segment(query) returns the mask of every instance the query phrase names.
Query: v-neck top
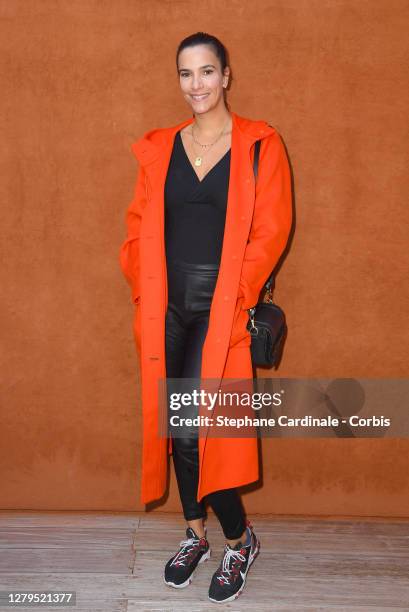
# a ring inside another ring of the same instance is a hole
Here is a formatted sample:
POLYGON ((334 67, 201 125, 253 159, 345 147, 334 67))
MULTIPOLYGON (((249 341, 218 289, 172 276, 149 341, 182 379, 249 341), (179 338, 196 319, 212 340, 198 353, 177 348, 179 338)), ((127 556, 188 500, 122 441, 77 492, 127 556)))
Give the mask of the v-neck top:
POLYGON ((214 165, 200 181, 190 161, 184 148, 179 130, 175 136, 173 148, 165 184, 165 240, 167 260, 177 259, 185 262, 205 264, 207 263, 220 264, 227 206, 230 166, 231 149, 214 165))

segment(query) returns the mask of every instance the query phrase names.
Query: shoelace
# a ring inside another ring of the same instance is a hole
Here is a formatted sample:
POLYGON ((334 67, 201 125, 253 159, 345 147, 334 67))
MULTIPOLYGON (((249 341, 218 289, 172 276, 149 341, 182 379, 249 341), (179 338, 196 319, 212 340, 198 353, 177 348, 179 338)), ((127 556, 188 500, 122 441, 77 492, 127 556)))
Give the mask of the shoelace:
POLYGON ((236 550, 226 547, 225 550, 225 555, 224 555, 220 574, 218 578, 220 582, 225 582, 223 583, 228 585, 231 577, 232 569, 229 567, 231 562, 238 560, 245 562, 246 558, 240 551, 236 550))
POLYGON ((189 539, 180 541, 180 545, 181 549, 176 555, 171 564, 172 565, 184 565, 185 560, 191 552, 191 548, 198 545, 201 539, 189 538, 189 539))

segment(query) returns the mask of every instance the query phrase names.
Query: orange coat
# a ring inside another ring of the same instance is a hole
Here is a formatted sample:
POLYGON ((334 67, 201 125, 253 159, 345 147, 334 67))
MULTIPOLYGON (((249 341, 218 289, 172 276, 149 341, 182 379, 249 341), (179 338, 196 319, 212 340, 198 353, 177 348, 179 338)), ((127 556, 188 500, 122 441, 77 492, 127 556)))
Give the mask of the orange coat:
MULTIPOLYGON (((219 379, 230 378, 251 379, 253 375, 250 350, 251 337, 246 328, 248 321, 247 309, 257 304, 261 289, 275 266, 286 245, 292 222, 292 200, 289 164, 279 133, 264 121, 247 119, 232 112, 231 164, 225 228, 219 273, 210 312, 209 325, 202 352, 201 378, 219 379), (256 192, 252 163, 254 151, 252 144, 262 138, 256 192)), ((141 499, 144 504, 162 497, 166 489, 169 444, 166 438, 157 436, 158 420, 158 381, 166 378, 165 343, 165 319, 167 304, 167 279, 164 234, 164 186, 176 131, 193 122, 193 117, 171 127, 148 131, 130 147, 139 163, 134 195, 126 214, 127 237, 120 249, 120 266, 132 290, 132 301, 135 306, 133 328, 136 347, 140 355, 143 423, 143 442, 141 499)), ((243 485, 257 480, 259 476, 257 438, 253 437, 243 438, 204 437, 199 437, 199 470, 198 501, 213 491, 243 485)))

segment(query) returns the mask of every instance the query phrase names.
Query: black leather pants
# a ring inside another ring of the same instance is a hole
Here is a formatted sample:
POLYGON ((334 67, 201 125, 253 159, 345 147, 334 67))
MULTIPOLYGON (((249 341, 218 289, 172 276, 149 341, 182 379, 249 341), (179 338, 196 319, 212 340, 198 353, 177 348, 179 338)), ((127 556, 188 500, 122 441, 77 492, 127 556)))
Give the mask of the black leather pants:
MULTIPOLYGON (((167 262, 168 280, 168 307, 166 315, 166 365, 168 378, 200 378, 202 349, 208 327, 210 307, 218 275, 218 266, 213 264, 196 264, 172 260, 167 262)), ((205 517, 205 502, 209 503, 220 522, 224 534, 227 539, 238 539, 246 528, 245 518, 239 495, 235 488, 222 490, 209 494, 200 503, 196 500, 198 484, 198 471, 199 463, 197 427, 192 433, 184 438, 172 436, 173 460, 185 520, 192 520, 205 517)))

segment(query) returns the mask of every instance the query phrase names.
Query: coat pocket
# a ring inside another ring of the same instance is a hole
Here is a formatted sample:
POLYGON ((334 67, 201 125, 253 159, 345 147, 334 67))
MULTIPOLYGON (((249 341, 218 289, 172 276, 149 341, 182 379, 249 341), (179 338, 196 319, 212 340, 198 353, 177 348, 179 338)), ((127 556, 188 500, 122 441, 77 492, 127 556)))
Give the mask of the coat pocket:
POLYGON ((251 333, 247 330, 247 326, 249 319, 249 315, 247 310, 243 310, 242 306, 244 298, 244 296, 240 296, 237 300, 234 315, 231 335, 229 343, 229 348, 234 347, 239 344, 243 346, 250 346, 251 342, 251 333))

